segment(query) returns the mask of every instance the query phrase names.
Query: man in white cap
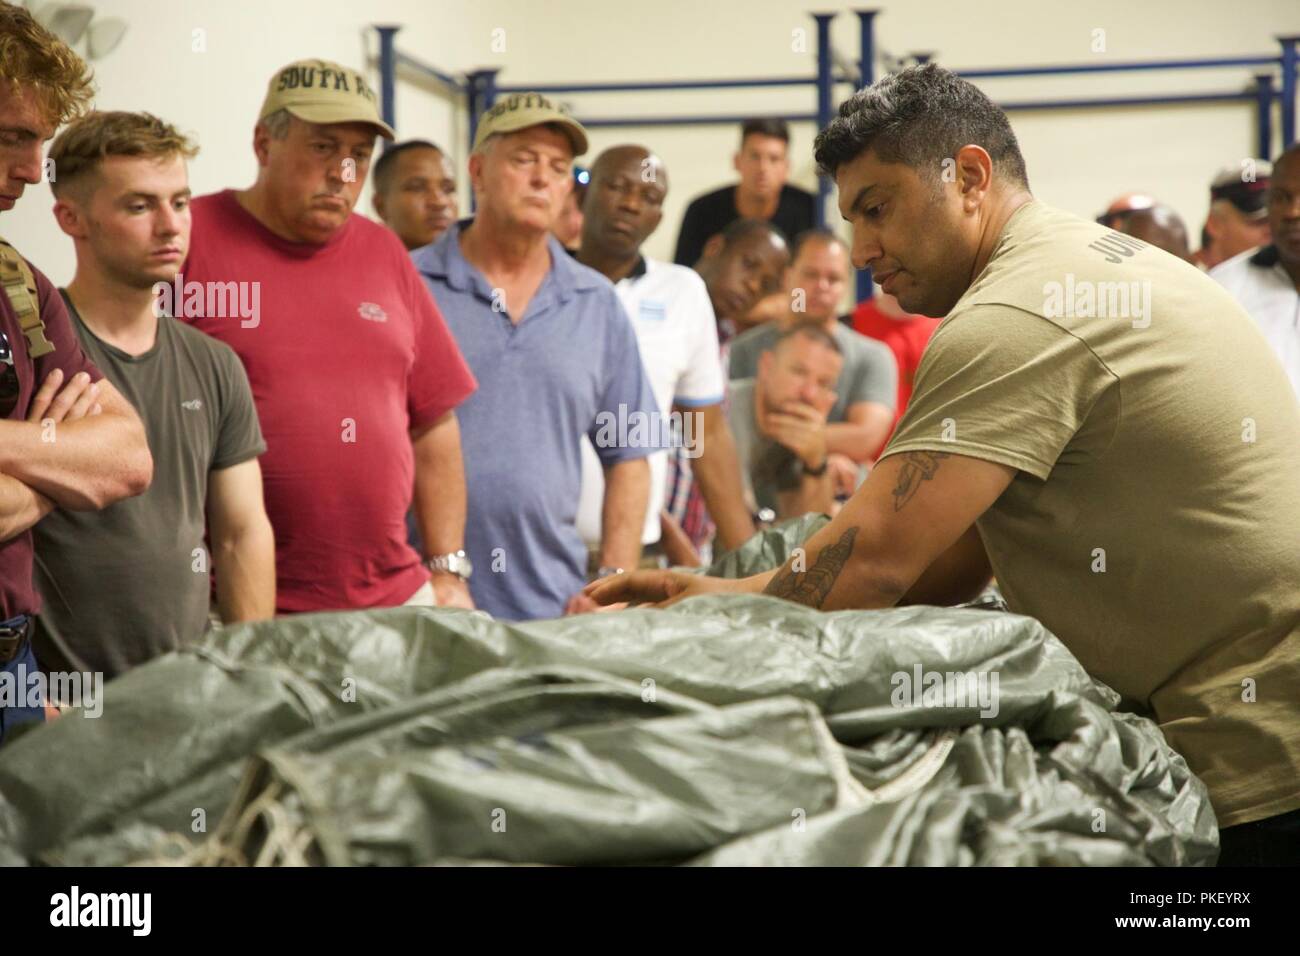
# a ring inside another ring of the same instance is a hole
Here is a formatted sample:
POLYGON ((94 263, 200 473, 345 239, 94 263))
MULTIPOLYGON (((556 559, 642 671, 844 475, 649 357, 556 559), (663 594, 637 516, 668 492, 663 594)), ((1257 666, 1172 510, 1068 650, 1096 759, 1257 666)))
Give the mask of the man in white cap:
POLYGON ((400 241, 390 230, 352 212, 366 177, 377 133, 392 140, 394 131, 380 118, 371 86, 358 72, 327 61, 307 60, 287 65, 273 76, 253 134, 259 174, 251 189, 228 190, 194 200, 191 251, 174 299, 175 314, 235 348, 248 373, 268 449, 262 460, 267 510, 275 532, 277 556, 277 610, 281 613, 390 606, 406 603, 472 606, 465 580, 470 570, 463 551, 465 492, 456 406, 474 390, 474 380, 400 241), (405 518, 414 489, 414 513, 427 554, 418 554, 407 542, 405 518))
POLYGON ((586 581, 587 550, 574 523, 581 486, 581 442, 588 436, 605 471, 599 577, 637 566, 650 486, 648 455, 664 444, 658 407, 641 361, 634 329, 608 278, 572 259, 551 231, 573 186, 572 161, 588 149, 584 128, 541 94, 531 93, 507 96, 486 112, 480 121, 468 167, 477 205, 477 217, 455 224, 437 242, 414 253, 415 263, 441 308, 481 387, 460 409, 469 492, 468 550, 477 570, 470 584, 477 606, 507 620, 545 619, 596 607, 581 591, 586 581))

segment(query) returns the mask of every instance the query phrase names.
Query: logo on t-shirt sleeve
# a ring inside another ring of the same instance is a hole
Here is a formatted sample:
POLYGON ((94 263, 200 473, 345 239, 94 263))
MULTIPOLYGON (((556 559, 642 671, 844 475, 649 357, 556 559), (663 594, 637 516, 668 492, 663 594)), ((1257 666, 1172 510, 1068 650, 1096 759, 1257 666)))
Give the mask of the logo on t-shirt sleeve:
POLYGON ((387 315, 384 309, 377 304, 370 302, 362 302, 358 308, 358 313, 361 317, 370 321, 379 322, 387 322, 387 315))

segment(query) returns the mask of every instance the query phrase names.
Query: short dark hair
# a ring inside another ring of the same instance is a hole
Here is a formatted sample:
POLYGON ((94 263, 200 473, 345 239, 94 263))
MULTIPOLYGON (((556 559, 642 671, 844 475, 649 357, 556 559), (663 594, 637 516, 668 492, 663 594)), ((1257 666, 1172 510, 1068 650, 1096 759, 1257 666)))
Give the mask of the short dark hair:
POLYGON ((804 320, 796 323, 780 332, 767 351, 774 351, 785 342, 797 336, 803 336, 819 343, 839 355, 843 355, 843 351, 831 333, 827 332, 821 324, 814 320, 804 320))
POLYGON ((743 122, 741 141, 742 145, 750 135, 761 135, 780 139, 788 145, 790 138, 788 124, 781 118, 753 118, 743 122))
POLYGON ((807 229, 797 234, 793 241, 790 254, 791 263, 797 259, 804 245, 811 241, 819 241, 838 244, 848 249, 847 242, 830 228, 823 226, 807 229))
POLYGON ((374 189, 378 192, 383 193, 387 191, 394 166, 398 155, 406 151, 418 148, 432 149, 443 155, 443 150, 438 146, 430 141, 417 139, 392 144, 385 149, 373 166, 374 189))
POLYGON ((1024 160, 1006 114, 972 83, 934 64, 910 67, 887 76, 853 95, 841 105, 837 117, 815 137, 815 156, 820 172, 833 178, 839 168, 871 149, 882 162, 905 164, 938 184, 943 159, 953 158, 961 147, 973 143, 988 151, 998 174, 1019 186, 1029 188, 1024 160))
POLYGON ((724 242, 723 248, 729 247, 735 241, 742 240, 759 233, 774 236, 783 244, 788 246, 788 239, 783 231, 773 223, 767 220, 752 218, 736 219, 721 231, 724 242))

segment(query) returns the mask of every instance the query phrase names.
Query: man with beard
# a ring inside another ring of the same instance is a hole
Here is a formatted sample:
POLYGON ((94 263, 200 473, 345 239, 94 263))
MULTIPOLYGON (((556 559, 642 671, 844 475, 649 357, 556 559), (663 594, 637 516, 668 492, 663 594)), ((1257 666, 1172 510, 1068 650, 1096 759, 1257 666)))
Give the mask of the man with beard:
POLYGON ((818 165, 837 181, 839 210, 853 228, 853 265, 869 269, 907 311, 946 317, 927 346, 910 406, 876 468, 837 516, 780 569, 736 581, 665 571, 640 571, 590 586, 597 601, 672 601, 707 592, 766 593, 817 608, 883 608, 903 602, 953 604, 979 593, 993 571, 1012 611, 1039 618, 1093 675, 1114 688, 1131 708, 1151 717, 1205 784, 1221 828, 1222 863, 1294 863, 1300 856, 1300 408, 1280 366, 1250 319, 1211 279, 1137 240, 1048 207, 1030 194, 1023 157, 1006 115, 970 82, 931 64, 896 72, 850 98, 815 142, 818 165))

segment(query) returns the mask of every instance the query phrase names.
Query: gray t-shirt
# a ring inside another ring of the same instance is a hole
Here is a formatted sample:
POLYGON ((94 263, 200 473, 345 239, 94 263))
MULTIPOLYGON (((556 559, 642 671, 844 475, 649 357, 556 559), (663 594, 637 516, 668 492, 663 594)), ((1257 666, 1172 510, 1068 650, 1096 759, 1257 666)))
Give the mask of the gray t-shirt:
MULTIPOLYGON (((828 417, 828 423, 841 423, 847 420, 847 408, 854 403, 870 402, 884 405, 892 411, 896 410, 898 369, 893 353, 887 345, 862 335, 837 321, 833 333, 843 355, 843 366, 836 386, 837 399, 828 417)), ((775 323, 768 322, 747 331, 733 340, 730 347, 729 376, 732 380, 757 377, 759 356, 775 344, 781 331, 775 323)))
POLYGON ((802 465, 792 451, 759 432, 755 409, 755 379, 731 380, 729 387, 727 410, 728 423, 733 435, 747 497, 759 508, 769 508, 779 513, 778 492, 797 489, 802 479, 802 465))
POLYGON ((208 473, 247 461, 266 451, 243 365, 230 347, 171 318, 160 318, 154 348, 135 357, 101 340, 87 328, 69 300, 67 309, 86 354, 141 415, 154 463, 152 486, 144 493, 93 512, 53 511, 34 527, 35 579, 44 601, 33 643, 38 662, 48 670, 102 671, 109 678, 203 635, 210 602, 209 557, 204 541, 208 473))

